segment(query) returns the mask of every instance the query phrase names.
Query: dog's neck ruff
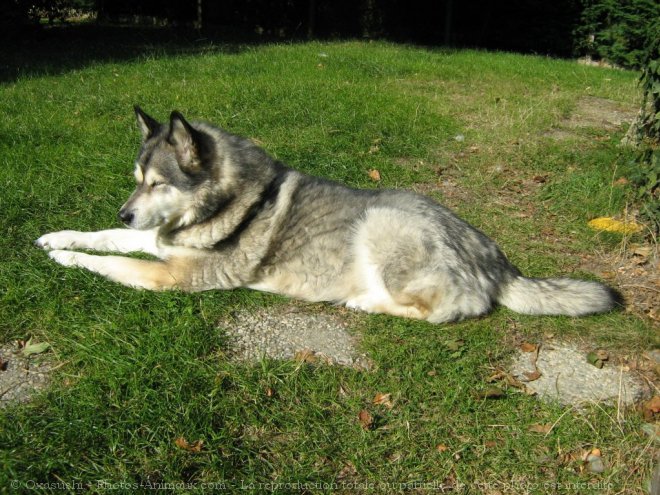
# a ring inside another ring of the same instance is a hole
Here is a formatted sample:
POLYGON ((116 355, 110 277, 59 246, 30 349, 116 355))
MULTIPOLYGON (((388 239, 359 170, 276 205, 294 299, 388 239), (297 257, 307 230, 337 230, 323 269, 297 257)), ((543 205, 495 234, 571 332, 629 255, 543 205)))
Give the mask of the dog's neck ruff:
POLYGON ((260 213, 275 203, 278 197, 280 188, 286 177, 287 173, 278 173, 259 193, 248 196, 244 195, 234 195, 218 203, 217 207, 209 212, 202 220, 198 220, 193 223, 175 228, 165 234, 168 244, 190 247, 200 249, 221 249, 229 243, 234 242, 253 222, 260 213))

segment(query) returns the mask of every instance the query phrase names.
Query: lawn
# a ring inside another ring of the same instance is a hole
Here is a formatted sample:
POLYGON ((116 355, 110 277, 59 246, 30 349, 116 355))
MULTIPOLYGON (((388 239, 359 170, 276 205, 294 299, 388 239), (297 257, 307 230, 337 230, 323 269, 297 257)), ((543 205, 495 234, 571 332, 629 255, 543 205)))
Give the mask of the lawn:
MULTIPOLYGON (((117 211, 133 187, 132 168, 140 138, 131 108, 135 103, 162 120, 174 109, 252 138, 277 158, 302 171, 365 188, 410 188, 441 200, 497 240, 509 257, 529 276, 573 275, 594 278, 582 268, 585 256, 622 249, 622 238, 595 233, 585 225, 589 219, 623 212, 629 192, 613 182, 630 171, 630 152, 616 148, 623 130, 576 127, 559 140, 552 135, 586 99, 609 100, 634 111, 639 99, 635 73, 582 66, 570 61, 502 53, 443 50, 375 42, 275 44, 217 44, 209 40, 161 42, 155 37, 92 43, 55 43, 33 57, 33 47, 18 47, 7 61, 0 89, 0 251, 0 343, 29 338, 52 345, 47 354, 59 364, 51 387, 29 403, 0 411, 0 491, 11 488, 85 487, 94 492, 177 486, 200 492, 210 487, 241 493, 321 493, 336 490, 348 493, 422 493, 445 486, 459 493, 642 493, 651 472, 653 446, 641 430, 644 420, 637 411, 596 404, 579 413, 505 387, 500 400, 482 398, 494 369, 505 365, 519 342, 552 338, 600 347, 618 357, 635 356, 659 343, 651 323, 626 311, 584 318, 522 316, 499 307, 488 317, 442 326, 378 315, 347 315, 373 365, 371 371, 274 360, 242 365, 227 358, 227 340, 219 322, 234 311, 292 304, 285 298, 244 290, 195 294, 135 292, 80 270, 67 270, 53 263, 31 243, 43 233, 62 229, 97 230, 118 225, 117 211), (602 474, 586 471, 580 455, 594 448, 600 449, 607 468, 602 474), (372 402, 377 394, 391 394, 391 406, 372 402), (365 429, 358 416, 366 409, 374 423, 365 429), (548 435, 535 431, 534 425, 556 424, 548 435), (462 339, 459 352, 446 343, 462 339)), ((345 316, 344 310, 328 305, 302 305, 302 310, 345 316)))

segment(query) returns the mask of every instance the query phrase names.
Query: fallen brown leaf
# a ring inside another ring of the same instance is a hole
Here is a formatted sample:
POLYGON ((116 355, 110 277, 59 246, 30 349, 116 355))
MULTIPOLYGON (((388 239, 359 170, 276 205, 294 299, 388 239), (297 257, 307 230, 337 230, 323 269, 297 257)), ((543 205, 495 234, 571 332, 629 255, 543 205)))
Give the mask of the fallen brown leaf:
POLYGON ((313 350, 309 349, 305 349, 299 350, 294 354, 294 360, 299 362, 310 363, 315 363, 318 359, 313 350))
POLYGON ((550 432, 552 428, 552 424, 534 424, 529 427, 529 431, 532 432, 537 433, 546 434, 550 432))
POLYGON ((522 352, 529 353, 534 352, 538 349, 538 345, 536 344, 531 343, 527 342, 525 342, 521 344, 520 348, 522 352))
POLYGON ((444 444, 439 444, 436 446, 436 450, 439 452, 444 452, 448 450, 450 448, 444 444))
POLYGON ((647 258, 652 254, 653 250, 650 246, 637 246, 632 252, 633 255, 638 257, 647 258))
POLYGON ((373 417, 365 408, 359 412, 358 418, 359 422, 363 429, 367 430, 371 430, 373 427, 373 417))
POLYGON ((526 389, 526 386, 509 373, 503 370, 497 370, 496 372, 489 376, 486 380, 487 383, 494 383, 498 382, 503 381, 510 386, 519 389, 526 389))
POLYGON ((381 179, 381 175, 378 169, 370 169, 368 173, 369 177, 374 181, 380 181, 381 179))
POLYGON ((505 372, 501 370, 497 370, 497 371, 489 376, 486 380, 487 383, 493 383, 499 381, 500 381, 506 378, 506 374, 505 372))
POLYGON ((536 369, 535 371, 529 372, 523 372, 523 373, 527 379, 527 381, 534 381, 540 378, 541 376, 541 372, 536 369))
POLYGON ((641 408, 644 419, 648 422, 652 422, 657 414, 660 413, 660 396, 655 396, 647 401, 641 404, 641 408))
POLYGON ((175 440, 176 446, 184 450, 191 452, 197 453, 201 452, 203 444, 203 440, 198 440, 192 443, 190 443, 182 436, 175 440))
POLYGON ((497 387, 489 387, 482 391, 475 396, 479 399, 498 399, 502 398, 506 395, 503 390, 497 387))
POLYGON ((389 409, 392 409, 393 405, 391 401, 391 393, 387 393, 383 394, 381 393, 377 393, 372 402, 375 405, 382 405, 389 409))
POLYGON ((338 474, 338 479, 342 480, 348 478, 350 478, 357 474, 357 470, 354 465, 354 464, 349 461, 348 461, 340 471, 338 474))

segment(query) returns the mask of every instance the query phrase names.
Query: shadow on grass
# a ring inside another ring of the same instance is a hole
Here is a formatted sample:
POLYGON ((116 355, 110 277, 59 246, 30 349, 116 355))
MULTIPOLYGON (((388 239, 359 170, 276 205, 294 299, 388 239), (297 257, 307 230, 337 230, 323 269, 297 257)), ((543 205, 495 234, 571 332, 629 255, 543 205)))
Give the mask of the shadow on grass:
POLYGON ((62 25, 45 27, 27 38, 5 42, 0 55, 0 83, 9 83, 23 77, 55 75, 86 67, 95 63, 128 61, 149 57, 159 57, 177 55, 192 55, 204 53, 239 53, 248 47, 275 42, 277 40, 228 28, 211 31, 199 32, 187 29, 135 26, 118 26, 88 23, 75 25, 62 25))

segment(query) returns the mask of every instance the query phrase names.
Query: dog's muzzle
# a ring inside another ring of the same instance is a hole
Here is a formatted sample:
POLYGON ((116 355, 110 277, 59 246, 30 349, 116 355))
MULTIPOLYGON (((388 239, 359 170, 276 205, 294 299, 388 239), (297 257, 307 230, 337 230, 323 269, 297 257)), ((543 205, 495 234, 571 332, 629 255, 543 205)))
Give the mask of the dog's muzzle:
POLYGON ((119 211, 118 216, 119 218, 125 225, 130 226, 134 218, 134 215, 132 211, 123 208, 119 211))

